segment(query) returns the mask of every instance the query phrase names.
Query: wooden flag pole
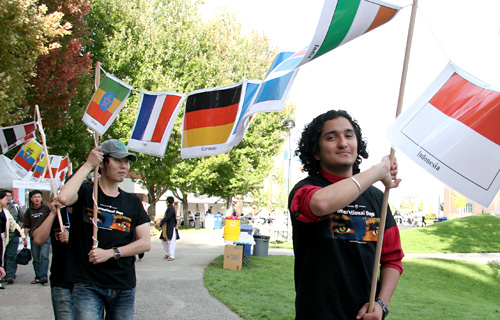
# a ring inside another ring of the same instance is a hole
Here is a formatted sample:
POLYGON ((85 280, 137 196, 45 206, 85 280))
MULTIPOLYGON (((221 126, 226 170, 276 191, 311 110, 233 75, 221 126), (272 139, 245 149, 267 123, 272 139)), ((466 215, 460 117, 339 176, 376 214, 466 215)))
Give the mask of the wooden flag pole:
MULTIPOLYGON (((45 134, 43 129, 42 120, 40 114, 38 105, 35 105, 35 110, 37 118, 37 125, 38 125, 42 141, 43 148, 45 155, 46 158, 47 156, 47 170, 48 170, 51 183, 51 187, 54 198, 57 194, 54 179, 52 170, 50 162, 50 159, 46 142, 45 134)), ((64 226, 60 212, 59 207, 57 210, 57 215, 61 231, 65 231, 64 226)))
MULTIPOLYGON (((98 248, 98 228, 97 224, 98 218, 98 204, 97 206, 98 200, 98 166, 94 170, 94 174, 93 197, 93 239, 92 237, 93 243, 92 248, 98 248)), ((95 89, 99 88, 100 78, 100 62, 96 63, 95 85, 95 89)), ((99 146, 99 135, 94 130, 94 145, 95 147, 99 146)))
MULTIPOLYGON (((379 233, 376 247, 376 251, 373 271, 372 276, 371 288, 369 302, 369 312, 374 312, 378 274, 381 256, 382 247, 386 220, 389 195, 389 188, 386 188, 384 194, 382 204, 379 228, 379 233)), ((396 118, 401 112, 405 88, 410 55, 415 21, 418 4, 418 0, 413 0, 413 4, 412 8, 406 47, 403 68, 400 86, 398 102, 396 113, 396 118)), ((390 156, 390 162, 394 162, 395 150, 391 147, 390 156)))

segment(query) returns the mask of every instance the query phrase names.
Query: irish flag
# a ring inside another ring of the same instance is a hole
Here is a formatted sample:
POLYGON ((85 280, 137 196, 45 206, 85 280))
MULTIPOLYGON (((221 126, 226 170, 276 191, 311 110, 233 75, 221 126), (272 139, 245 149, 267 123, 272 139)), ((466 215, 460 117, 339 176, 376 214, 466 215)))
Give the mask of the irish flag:
POLYGON ((113 76, 107 73, 95 93, 82 119, 90 128, 96 131, 99 135, 103 135, 117 116, 123 106, 131 91, 132 87, 113 76))
POLYGON ((239 117, 240 111, 240 106, 243 102, 245 88, 241 82, 230 86, 198 90, 190 93, 187 98, 184 117, 181 154, 182 158, 188 158, 220 154, 228 151, 233 148, 228 142, 234 127, 239 117))
POLYGON ((300 66, 364 34, 384 24, 392 19, 399 12, 400 7, 383 1, 373 0, 326 0, 323 7, 318 25, 312 41, 307 50, 302 61, 296 66, 300 66))
POLYGON ((132 150, 163 158, 172 129, 185 96, 183 94, 168 92, 141 92, 139 103, 138 115, 128 143, 128 148, 132 150))
POLYGON ((404 113, 400 115, 389 129, 388 136, 392 143, 423 168, 454 190, 483 206, 488 207, 500 189, 500 88, 490 86, 450 63, 420 98, 404 113))

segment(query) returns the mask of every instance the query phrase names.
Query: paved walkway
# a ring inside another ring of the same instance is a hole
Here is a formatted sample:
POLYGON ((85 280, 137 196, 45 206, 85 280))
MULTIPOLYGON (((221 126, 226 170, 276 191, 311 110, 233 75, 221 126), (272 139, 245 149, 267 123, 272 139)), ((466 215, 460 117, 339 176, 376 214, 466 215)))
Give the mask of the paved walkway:
MULTIPOLYGON (((163 259, 164 253, 157 235, 152 238, 152 248, 142 261, 136 263, 137 282, 135 319, 174 319, 181 320, 185 319, 194 320, 199 319, 236 320, 241 318, 231 311, 227 307, 211 296, 203 285, 203 275, 205 266, 216 257, 223 254, 224 248, 223 234, 221 230, 203 230, 181 231, 181 239, 177 242, 176 259, 170 262, 163 259)), ((18 277, 14 285, 6 285, 6 290, 0 290, 0 319, 6 319, 41 320, 53 318, 49 286, 31 285, 34 275, 31 262, 28 266, 18 266, 18 277)), ((494 260, 500 260, 500 253, 495 254, 466 254, 426 255, 407 254, 407 258, 439 258, 462 259, 485 263, 494 260)), ((269 248, 269 254, 291 255, 293 250, 269 248)))

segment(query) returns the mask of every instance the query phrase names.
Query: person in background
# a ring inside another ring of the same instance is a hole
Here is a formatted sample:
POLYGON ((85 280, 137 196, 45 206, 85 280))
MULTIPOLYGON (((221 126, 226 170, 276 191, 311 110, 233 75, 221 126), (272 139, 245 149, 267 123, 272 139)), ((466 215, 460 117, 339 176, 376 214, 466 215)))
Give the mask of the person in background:
POLYGON ((296 152, 309 175, 294 187, 289 196, 289 206, 293 229, 293 243, 295 260, 294 271, 296 297, 295 304, 297 319, 383 319, 388 313, 388 307, 402 270, 402 261, 403 255, 398 228, 388 208, 381 258, 380 273, 380 280, 373 312, 368 310, 372 274, 379 228, 383 192, 372 185, 380 180, 386 188, 396 188, 402 179, 397 179, 397 162, 391 162, 388 156, 384 157, 381 162, 362 172, 358 169, 362 159, 368 157, 366 142, 362 139, 361 129, 355 120, 344 110, 331 110, 315 118, 304 129, 296 152))
POLYGON ((67 207, 61 208, 60 203, 54 199, 51 204, 51 212, 39 227, 34 230, 33 235, 34 242, 37 244, 44 244, 50 237, 50 241, 52 248, 52 255, 50 271, 50 277, 51 295, 54 317, 57 320, 70 320, 75 318, 73 307, 73 297, 72 293, 73 287, 73 283, 66 281, 65 273, 66 267, 66 259, 68 247, 70 221, 69 216, 72 208, 67 207), (62 229, 60 223, 57 217, 57 210, 60 211, 61 218, 63 225, 62 229))
MULTIPOLYGON (((2 279, 5 277, 6 273, 4 268, 2 267, 3 265, 2 259, 5 248, 10 237, 9 235, 15 231, 17 231, 22 234, 20 226, 16 222, 7 209, 10 203, 11 199, 7 195, 9 191, 1 189, 0 192, 0 231, 1 235, 0 258, 0 275, 2 279)), ((4 289, 4 287, 0 284, 0 289, 4 289)))
POLYGON ((35 278, 30 284, 39 284, 45 285, 48 281, 49 255, 50 247, 50 239, 41 244, 36 244, 33 239, 33 231, 40 226, 45 219, 51 212, 50 208, 42 202, 42 193, 38 190, 32 190, 29 194, 30 203, 28 208, 25 213, 24 224, 24 229, 25 235, 30 235, 30 241, 33 260, 33 265, 35 274, 35 278))
POLYGON ((178 238, 177 231, 177 225, 175 209, 173 206, 174 199, 171 195, 167 199, 167 209, 164 218, 161 220, 160 225, 162 231, 161 236, 162 244, 166 254, 163 258, 171 261, 175 259, 176 239, 178 238))
MULTIPOLYGON (((27 239, 24 235, 23 232, 16 229, 14 232, 10 232, 7 241, 8 242, 5 249, 4 260, 4 268, 6 273, 5 277, 5 281, 9 284, 14 284, 16 278, 17 266, 16 258, 18 251, 19 243, 19 239, 22 238, 24 243, 25 248, 27 245, 27 239)), ((9 211, 15 222, 19 225, 20 229, 23 229, 24 212, 16 202, 12 198, 12 193, 10 190, 6 190, 6 194, 7 200, 9 204, 6 209, 9 211)))

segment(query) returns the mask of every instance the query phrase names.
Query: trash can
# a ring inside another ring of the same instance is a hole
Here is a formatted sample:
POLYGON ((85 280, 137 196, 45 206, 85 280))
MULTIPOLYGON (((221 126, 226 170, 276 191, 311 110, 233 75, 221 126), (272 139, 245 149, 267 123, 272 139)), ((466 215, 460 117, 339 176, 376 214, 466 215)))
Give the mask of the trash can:
MULTIPOLYGON (((244 233, 244 232, 250 235, 252 235, 252 231, 253 229, 251 225, 245 225, 243 223, 240 227, 240 233, 244 233)), ((244 247, 244 255, 246 256, 250 256, 251 254, 251 249, 252 245, 250 244, 245 244, 244 247)))
POLYGON ((230 216, 232 217, 226 217, 225 220, 226 220, 224 226, 224 239, 230 241, 237 241, 239 240, 240 228, 240 221, 238 217, 230 216))
POLYGON ((196 214, 195 217, 195 230, 199 230, 201 227, 200 215, 198 214, 196 214))
POLYGON ((256 256, 267 257, 268 255, 269 242, 270 236, 262 235, 258 235, 256 234, 252 237, 254 237, 255 245, 253 251, 253 255, 256 256))
POLYGON ((212 214, 207 214, 205 218, 205 223, 204 225, 205 229, 211 229, 211 230, 215 229, 215 222, 214 215, 212 214))
POLYGON ((222 218, 221 220, 222 215, 220 214, 214 214, 214 230, 218 230, 222 229, 222 218))

